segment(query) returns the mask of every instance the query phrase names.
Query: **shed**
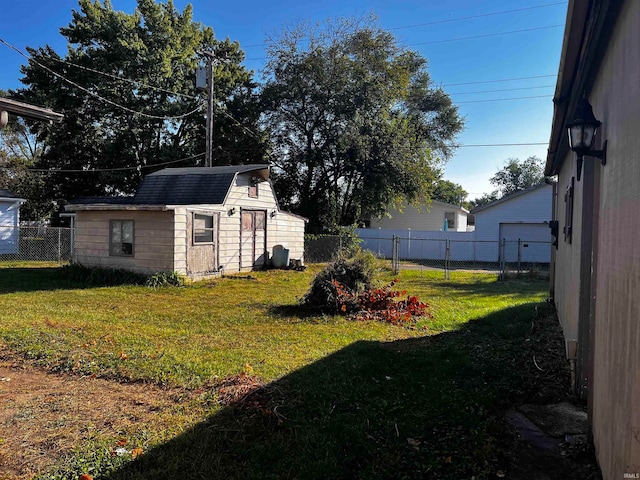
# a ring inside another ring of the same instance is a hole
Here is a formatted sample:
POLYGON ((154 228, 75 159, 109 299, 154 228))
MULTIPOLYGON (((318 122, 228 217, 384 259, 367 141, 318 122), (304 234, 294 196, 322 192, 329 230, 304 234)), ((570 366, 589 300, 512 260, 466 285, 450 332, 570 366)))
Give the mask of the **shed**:
POLYGON ((192 278, 217 275, 223 272, 247 271, 268 266, 271 252, 278 244, 287 248, 292 259, 303 259, 305 219, 280 210, 269 175, 269 165, 256 164, 214 167, 169 168, 147 175, 133 197, 86 197, 73 200, 66 207, 67 211, 75 212, 75 245, 74 260, 82 265, 121 268, 147 274, 174 271, 192 278))
POLYGON ((485 248, 481 250, 486 258, 478 259, 484 261, 498 261, 502 255, 507 262, 514 262, 519 259, 524 262, 537 263, 550 263, 550 251, 551 233, 549 228, 552 212, 553 185, 545 183, 534 187, 508 195, 486 205, 474 209, 470 212, 475 216, 475 241, 480 242, 491 242, 497 247, 498 243, 504 241, 502 251, 498 248, 485 248))
POLYGON ((26 201, 8 190, 0 188, 0 254, 14 254, 19 252, 19 236, 20 206, 26 201))

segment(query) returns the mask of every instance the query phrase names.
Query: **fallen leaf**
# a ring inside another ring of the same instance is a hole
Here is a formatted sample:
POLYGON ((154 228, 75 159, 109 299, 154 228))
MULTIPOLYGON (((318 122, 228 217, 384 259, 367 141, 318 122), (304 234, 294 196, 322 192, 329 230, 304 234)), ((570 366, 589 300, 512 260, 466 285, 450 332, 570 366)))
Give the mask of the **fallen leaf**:
POLYGON ((84 473, 79 476, 78 480, 93 480, 93 477, 88 474, 84 473))
POLYGON ((122 351, 120 351, 119 356, 119 358, 125 360, 123 359, 128 359, 129 357, 130 356, 126 354, 122 351))
POLYGON ((132 460, 143 454, 143 449, 139 447, 136 448, 131 451, 132 460))
POLYGON ((503 471, 499 470, 496 472, 496 476, 499 478, 503 478, 505 477, 505 473, 503 471))
POLYGON ((415 448, 417 448, 421 445, 421 441, 411 438, 407 438, 407 441, 409 445, 415 448))

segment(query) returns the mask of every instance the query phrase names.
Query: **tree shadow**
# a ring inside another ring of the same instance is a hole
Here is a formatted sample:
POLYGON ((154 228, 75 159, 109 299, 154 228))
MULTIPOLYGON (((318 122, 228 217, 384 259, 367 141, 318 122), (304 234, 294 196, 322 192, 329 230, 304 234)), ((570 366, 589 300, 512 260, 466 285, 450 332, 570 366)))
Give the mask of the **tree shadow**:
POLYGON ((493 478, 496 471, 506 468, 500 444, 504 431, 502 415, 509 406, 523 399, 535 401, 535 384, 530 377, 538 372, 531 365, 528 337, 539 303, 530 303, 500 311, 468 323, 460 330, 433 336, 388 342, 359 341, 251 393, 180 435, 153 449, 107 476, 110 480, 198 478, 215 479, 343 479, 364 478, 493 478))

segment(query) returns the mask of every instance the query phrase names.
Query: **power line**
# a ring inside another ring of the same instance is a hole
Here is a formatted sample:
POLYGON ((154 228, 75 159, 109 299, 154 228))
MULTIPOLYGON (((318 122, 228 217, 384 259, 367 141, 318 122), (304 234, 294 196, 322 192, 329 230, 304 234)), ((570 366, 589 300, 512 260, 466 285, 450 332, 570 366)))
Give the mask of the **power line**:
POLYGON ((548 145, 550 142, 534 142, 532 143, 511 143, 489 144, 467 144, 457 145, 455 146, 461 148, 474 147, 498 147, 521 146, 537 146, 548 145))
POLYGON ((460 104, 477 103, 490 102, 501 101, 522 100, 527 99, 546 98, 550 98, 554 95, 541 95, 539 96, 514 97, 508 98, 489 99, 483 100, 475 100, 458 102, 454 102, 454 104, 460 104))
POLYGON ((104 72, 88 67, 64 60, 51 57, 51 60, 78 68, 82 70, 93 72, 110 78, 136 85, 142 88, 147 88, 159 91, 173 95, 193 99, 198 99, 198 97, 192 95, 184 94, 151 85, 138 81, 104 72))
POLYGON ((465 95, 476 94, 487 93, 502 92, 513 91, 528 90, 535 89, 548 88, 555 87, 555 85, 546 85, 542 86, 525 87, 506 89, 484 90, 480 91, 462 92, 455 92, 457 93, 448 92, 449 95, 465 95))
MULTIPOLYGON (((474 15, 463 17, 459 17, 451 19, 441 20, 423 23, 392 27, 388 28, 388 30, 396 30, 420 27, 440 24, 451 23, 455 22, 500 15, 507 14, 536 9, 560 5, 567 5, 566 1, 559 2, 534 6, 515 9, 474 15)), ((258 47, 268 45, 264 41, 263 43, 246 45, 242 48, 247 48, 258 47)))
MULTIPOLYGON (((555 25, 551 25, 539 27, 502 32, 499 32, 488 34, 477 35, 465 37, 459 37, 425 42, 411 43, 407 44, 407 46, 417 46, 437 44, 450 42, 467 40, 500 36, 541 30, 564 27, 564 24, 557 24, 555 25)), ((261 57, 257 58, 249 58, 245 61, 253 61, 268 60, 268 57, 261 57)))
POLYGON ((22 56, 50 73, 58 78, 101 101, 121 109, 130 113, 142 116, 148 118, 163 120, 173 120, 187 117, 199 111, 203 104, 199 104, 194 110, 179 115, 171 116, 164 115, 164 116, 148 114, 143 112, 136 111, 113 101, 105 98, 90 90, 70 80, 34 59, 34 58, 27 55, 17 48, 0 38, 0 42, 18 53, 22 56))
POLYGON ((564 27, 564 24, 555 24, 557 25, 552 25, 540 27, 535 27, 527 29, 513 30, 515 31, 500 32, 488 34, 477 35, 465 37, 460 37, 426 42, 414 43, 408 44, 408 46, 415 46, 435 44, 457 41, 491 37, 512 34, 534 31, 555 28, 564 27))
MULTIPOLYGON (((195 155, 171 161, 148 165, 127 167, 102 168, 92 169, 36 169, 28 168, 26 171, 42 173, 94 173, 118 171, 135 170, 139 168, 142 169, 168 165, 190 160, 204 156, 205 152, 195 155)), ((0 167, 3 169, 8 169, 8 167, 0 167)))
POLYGON ((559 2, 528 7, 510 10, 475 15, 444 20, 435 21, 424 23, 395 27, 389 28, 389 30, 395 30, 427 26, 439 24, 450 23, 467 20, 486 17, 519 12, 529 10, 567 4, 564 0, 563 2, 559 2))
POLYGON ((455 86, 470 85, 479 84, 494 83, 515 81, 533 79, 555 77, 557 77, 557 74, 550 74, 548 75, 543 75, 523 77, 519 77, 503 79, 497 79, 481 81, 466 82, 460 83, 456 83, 444 84, 441 86, 455 86))

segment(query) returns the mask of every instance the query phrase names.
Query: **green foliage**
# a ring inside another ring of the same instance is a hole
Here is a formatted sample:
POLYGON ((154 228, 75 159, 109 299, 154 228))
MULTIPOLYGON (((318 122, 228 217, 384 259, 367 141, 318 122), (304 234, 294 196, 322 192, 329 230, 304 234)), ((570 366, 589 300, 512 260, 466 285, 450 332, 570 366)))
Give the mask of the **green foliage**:
POLYGON ((465 200, 468 194, 462 186, 453 182, 440 178, 435 183, 432 195, 433 200, 437 200, 446 203, 465 206, 465 200))
POLYGON ((186 284, 186 280, 185 277, 174 271, 175 272, 167 273, 163 272, 161 273, 157 273, 147 278, 144 284, 149 287, 155 288, 167 286, 182 286, 186 284))
POLYGON ((196 160, 174 161, 205 152, 204 93, 195 90, 195 71, 203 62, 197 51, 212 50, 221 61, 216 63, 214 75, 216 109, 214 162, 218 164, 237 164, 263 161, 264 140, 246 132, 255 131, 259 115, 251 72, 241 65, 244 55, 237 42, 215 40, 212 29, 193 21, 191 5, 179 12, 171 1, 159 3, 153 0, 138 0, 135 13, 116 11, 110 2, 79 0, 79 6, 72 14, 72 21, 60 31, 68 42, 67 54, 61 58, 51 47, 27 48, 32 59, 22 69, 27 88, 12 93, 13 97, 65 113, 63 122, 52 126, 42 123, 33 124, 32 130, 46 146, 33 166, 48 169, 117 169, 111 171, 75 173, 50 172, 41 188, 40 197, 50 201, 84 195, 130 194, 137 188, 143 175, 158 169, 168 161, 173 166, 194 166, 196 160), (104 101, 65 82, 52 71, 98 94, 104 101), (151 118, 134 112, 142 112, 159 118, 151 118), (95 71, 112 75, 107 77, 95 71), (127 110, 113 104, 125 106, 127 110))
POLYGON ((314 277, 309 290, 302 299, 304 306, 315 308, 321 311, 333 313, 341 313, 343 303, 337 286, 354 295, 371 288, 374 279, 376 260, 372 253, 368 251, 359 250, 353 256, 347 257, 343 256, 328 265, 314 277))
POLYGON ((511 158, 506 162, 504 167, 497 172, 490 180, 493 185, 497 187, 500 195, 504 196, 539 185, 544 183, 544 164, 542 160, 534 156, 522 161, 516 158, 511 158))
POLYGON ((437 172, 437 165, 452 154, 452 141, 462 128, 463 122, 447 93, 433 84, 426 67, 427 61, 417 53, 401 47, 390 32, 381 29, 372 17, 362 19, 341 20, 314 27, 302 26, 284 31, 281 35, 270 39, 267 50, 269 58, 266 68, 267 80, 262 93, 265 124, 269 126, 278 158, 273 173, 274 184, 283 206, 310 219, 309 230, 315 232, 341 225, 358 224, 385 211, 390 204, 422 197, 426 199, 437 172))

